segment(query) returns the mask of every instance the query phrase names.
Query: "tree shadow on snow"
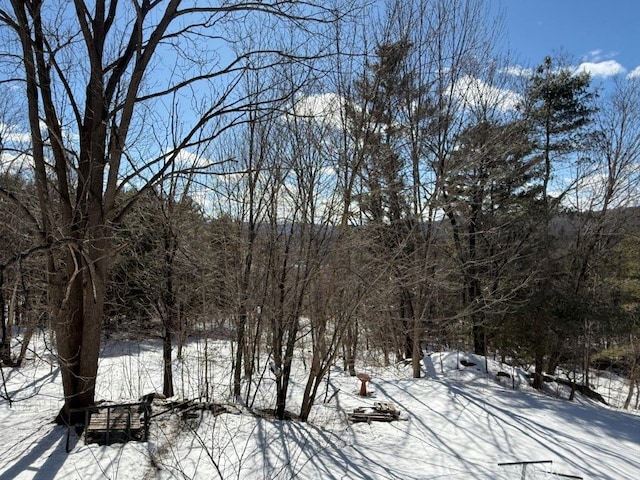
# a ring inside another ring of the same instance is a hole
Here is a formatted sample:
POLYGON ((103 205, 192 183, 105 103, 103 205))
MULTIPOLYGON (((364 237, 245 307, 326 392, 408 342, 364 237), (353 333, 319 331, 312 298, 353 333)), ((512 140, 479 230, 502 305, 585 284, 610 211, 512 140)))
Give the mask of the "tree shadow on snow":
POLYGON ((448 384, 449 391, 458 403, 464 402, 482 411, 486 418, 487 424, 500 430, 495 437, 505 439, 512 449, 513 453, 523 455, 522 448, 515 444, 519 438, 526 437, 529 443, 533 442, 542 450, 548 452, 548 457, 555 461, 559 460, 582 474, 599 478, 610 478, 614 474, 623 475, 617 468, 622 465, 635 474, 635 478, 640 478, 640 469, 633 455, 620 446, 623 441, 640 445, 640 417, 620 412, 612 412, 600 406, 583 405, 568 401, 549 398, 533 393, 517 393, 508 399, 508 407, 503 404, 499 396, 493 395, 482 397, 456 385, 448 384), (575 438, 568 432, 569 426, 578 426, 592 435, 575 438))
MULTIPOLYGON (((398 423, 397 429, 402 429, 401 437, 406 444, 400 443, 397 447, 397 452, 408 452, 407 458, 402 463, 406 465, 422 466, 437 469, 459 478, 477 479, 485 479, 492 471, 487 466, 465 456, 464 452, 478 442, 477 431, 463 428, 457 421, 457 414, 453 412, 438 412, 429 403, 429 397, 425 393, 424 386, 425 378, 420 379, 403 379, 397 380, 387 388, 383 382, 375 384, 380 397, 395 404, 403 412, 403 416, 408 418, 407 422, 398 423), (442 420, 451 424, 450 433, 452 428, 461 433, 461 437, 455 442, 449 442, 437 427, 442 425, 442 420), (416 441, 422 444, 421 455, 416 457, 414 453, 415 443, 409 444, 416 441), (410 409, 392 392, 397 389, 405 403, 410 399, 410 409), (430 422, 434 415, 441 417, 441 422, 430 422), (418 390, 413 389, 418 382, 422 383, 418 390), (414 390, 421 394, 416 395, 414 390)), ((396 478, 411 478, 404 472, 396 478)), ((435 380, 435 384, 440 385, 441 381, 435 380)))
POLYGON ((344 433, 338 434, 309 423, 260 419, 257 431, 257 447, 262 453, 264 462, 262 475, 266 478, 278 479, 307 478, 347 478, 352 479, 395 478, 392 469, 387 465, 367 459, 367 455, 356 447, 345 442, 344 433), (383 471, 383 477, 379 477, 383 471))
MULTIPOLYGON (((397 445, 393 448, 401 456, 405 450, 415 450, 416 440, 423 445, 422 454, 413 463, 426 462, 444 471, 447 463, 459 475, 464 474, 465 478, 497 478, 497 462, 505 461, 553 460, 555 465, 586 478, 640 478, 640 467, 637 463, 636 454, 624 445, 640 445, 640 417, 622 412, 613 412, 601 406, 548 398, 536 393, 488 388, 480 382, 460 382, 425 378, 375 382, 379 398, 396 404, 410 420, 405 424, 397 423, 397 445), (492 445, 490 452, 483 459, 482 444, 492 445), (443 401, 443 388, 450 400, 443 401), (431 394, 440 401, 430 401, 431 394)), ((375 454, 382 457, 390 445, 386 443, 375 454)))
MULTIPOLYGON (((17 453, 17 461, 11 465, 5 470, 0 470, 0 478, 5 479, 12 479, 25 472, 29 472, 33 474, 33 480, 49 480, 55 477, 57 473, 63 466, 68 457, 66 450, 67 429, 62 426, 53 426, 42 438, 35 438, 24 450, 20 451, 20 446, 14 447, 13 453, 17 453), (49 456, 42 463, 42 459, 47 455, 49 456)), ((72 435, 73 442, 77 442, 77 437, 72 435)), ((71 450, 75 446, 73 443, 69 446, 71 450)))
MULTIPOLYGON (((49 372, 37 378, 32 379, 27 383, 25 383, 16 387, 11 386, 9 387, 8 396, 14 401, 19 401, 22 396, 31 396, 38 393, 45 383, 54 383, 60 372, 60 368, 56 367, 49 372)), ((7 377, 7 383, 17 383, 18 379, 13 377, 7 377)))

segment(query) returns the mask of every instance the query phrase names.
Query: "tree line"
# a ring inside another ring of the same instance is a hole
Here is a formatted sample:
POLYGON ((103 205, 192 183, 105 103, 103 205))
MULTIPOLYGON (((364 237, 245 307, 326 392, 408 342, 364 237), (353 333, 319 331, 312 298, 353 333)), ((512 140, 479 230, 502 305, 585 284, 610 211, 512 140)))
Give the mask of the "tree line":
POLYGON ((616 363, 630 379, 630 399, 638 380, 637 192, 640 148, 640 101, 638 80, 621 78, 600 92, 589 77, 557 58, 546 57, 537 68, 515 75, 497 48, 500 30, 484 2, 440 0, 369 5, 360 3, 237 2, 204 7, 175 0, 168 2, 77 2, 56 8, 43 1, 3 2, 0 11, 4 50, 2 77, 7 104, 26 107, 3 111, 2 159, 7 165, 0 184, 0 215, 4 216, 0 284, 3 364, 19 364, 25 352, 11 352, 11 325, 45 326, 54 332, 66 399, 59 421, 69 421, 70 409, 93 404, 101 339, 105 335, 159 335, 164 342, 164 395, 173 396, 172 361, 190 335, 207 334, 233 341, 231 392, 237 401, 249 405, 269 364, 277 385, 275 416, 284 418, 295 353, 302 347, 309 354, 308 376, 300 417, 306 420, 330 367, 339 362, 352 375, 368 354, 389 362, 410 360, 414 378, 421 375, 421 360, 427 349, 456 348, 532 366, 534 387, 541 388, 544 376, 562 367, 573 384, 586 380, 593 361, 616 363), (26 137, 11 136, 5 125, 23 125, 26 137))

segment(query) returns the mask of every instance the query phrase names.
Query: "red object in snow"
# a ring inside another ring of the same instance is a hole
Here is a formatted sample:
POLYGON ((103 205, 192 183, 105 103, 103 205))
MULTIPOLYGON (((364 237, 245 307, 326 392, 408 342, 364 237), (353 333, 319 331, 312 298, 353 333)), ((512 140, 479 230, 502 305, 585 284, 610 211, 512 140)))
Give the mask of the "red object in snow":
POLYGON ((361 381, 361 385, 360 389, 359 396, 367 396, 366 383, 370 381, 373 378, 369 375, 364 373, 359 373, 358 375, 357 373, 357 378, 361 381))

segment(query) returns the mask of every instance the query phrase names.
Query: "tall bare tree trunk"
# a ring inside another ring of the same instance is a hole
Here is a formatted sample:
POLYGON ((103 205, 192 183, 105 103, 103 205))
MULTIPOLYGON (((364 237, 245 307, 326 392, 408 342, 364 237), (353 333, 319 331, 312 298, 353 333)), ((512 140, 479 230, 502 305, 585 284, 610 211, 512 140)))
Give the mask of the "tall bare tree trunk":
POLYGON ((104 253, 104 246, 109 243, 104 239, 100 239, 83 252, 78 248, 68 254, 66 276, 69 280, 61 285, 56 285, 57 294, 62 298, 55 316, 55 329, 58 354, 65 397, 65 403, 57 419, 58 423, 79 422, 84 421, 84 412, 72 414, 71 410, 88 406, 94 404, 103 317, 107 260, 104 253))

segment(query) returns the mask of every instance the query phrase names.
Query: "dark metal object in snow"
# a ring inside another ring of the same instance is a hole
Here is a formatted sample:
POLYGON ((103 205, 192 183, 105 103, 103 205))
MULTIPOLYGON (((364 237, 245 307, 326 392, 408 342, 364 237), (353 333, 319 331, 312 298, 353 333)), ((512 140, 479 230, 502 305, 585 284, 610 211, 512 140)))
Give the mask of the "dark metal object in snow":
MULTIPOLYGON (((526 480, 527 476, 527 467, 531 465, 547 464, 551 465, 553 461, 549 460, 542 461, 528 461, 514 462, 498 463, 498 466, 502 467, 507 466, 521 466, 521 475, 520 480, 526 480)), ((582 480, 584 477, 571 475, 552 472, 546 472, 547 474, 564 478, 574 479, 578 480, 582 480)))
POLYGON ((373 407, 357 407, 353 412, 348 415, 349 420, 355 423, 360 422, 365 422, 370 423, 373 421, 384 422, 388 422, 396 420, 399 420, 400 415, 400 411, 396 408, 394 404, 386 402, 375 402, 373 407))

